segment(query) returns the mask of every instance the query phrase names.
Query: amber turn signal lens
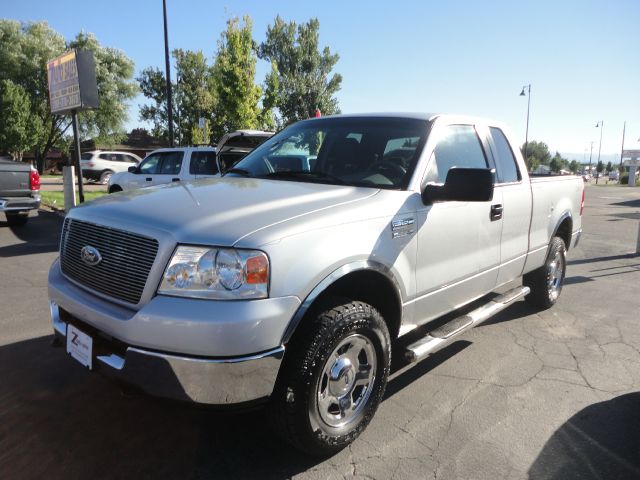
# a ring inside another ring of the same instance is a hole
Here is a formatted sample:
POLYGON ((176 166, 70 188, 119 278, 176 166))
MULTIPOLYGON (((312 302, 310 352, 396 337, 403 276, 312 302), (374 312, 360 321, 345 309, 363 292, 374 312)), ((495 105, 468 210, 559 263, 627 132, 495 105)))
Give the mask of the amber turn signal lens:
POLYGON ((263 284, 268 282, 268 261, 266 256, 263 254, 257 256, 251 257, 246 260, 246 282, 249 284, 263 284))

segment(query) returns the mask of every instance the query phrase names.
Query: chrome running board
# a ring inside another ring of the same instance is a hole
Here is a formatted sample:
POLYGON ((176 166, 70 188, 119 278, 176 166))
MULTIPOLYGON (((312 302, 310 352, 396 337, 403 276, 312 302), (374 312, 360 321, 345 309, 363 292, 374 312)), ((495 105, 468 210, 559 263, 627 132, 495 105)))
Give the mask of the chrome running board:
POLYGON ((467 314, 458 317, 436 329, 430 332, 424 337, 408 346, 404 356, 408 362, 417 362, 434 353, 452 342, 457 336, 478 325, 484 322, 514 302, 529 294, 531 288, 524 286, 513 289, 495 298, 467 314))

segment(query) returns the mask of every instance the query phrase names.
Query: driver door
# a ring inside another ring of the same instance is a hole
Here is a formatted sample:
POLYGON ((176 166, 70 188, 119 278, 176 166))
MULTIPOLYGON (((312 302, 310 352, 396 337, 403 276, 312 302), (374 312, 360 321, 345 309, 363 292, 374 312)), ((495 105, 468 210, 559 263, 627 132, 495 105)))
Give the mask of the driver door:
MULTIPOLYGON (((491 205, 499 202, 494 193, 494 200, 486 202, 467 202, 449 201, 423 205, 417 211, 419 229, 416 274, 417 297, 416 302, 416 319, 419 324, 435 318, 491 291, 496 284, 500 259, 500 240, 502 223, 491 218, 491 205)), ((423 186, 430 182, 444 183, 448 170, 453 167, 488 168, 489 164, 483 145, 473 125, 443 125, 432 133, 438 140, 431 154, 423 186)))

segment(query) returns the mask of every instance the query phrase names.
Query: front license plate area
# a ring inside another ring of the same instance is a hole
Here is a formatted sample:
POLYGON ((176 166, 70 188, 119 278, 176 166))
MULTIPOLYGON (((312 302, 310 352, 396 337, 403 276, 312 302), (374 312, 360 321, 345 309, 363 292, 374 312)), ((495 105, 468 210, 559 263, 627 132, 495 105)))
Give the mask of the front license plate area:
POLYGON ((67 328, 66 343, 66 352, 80 363, 92 370, 92 345, 93 341, 91 337, 75 327, 75 326, 69 324, 67 328))

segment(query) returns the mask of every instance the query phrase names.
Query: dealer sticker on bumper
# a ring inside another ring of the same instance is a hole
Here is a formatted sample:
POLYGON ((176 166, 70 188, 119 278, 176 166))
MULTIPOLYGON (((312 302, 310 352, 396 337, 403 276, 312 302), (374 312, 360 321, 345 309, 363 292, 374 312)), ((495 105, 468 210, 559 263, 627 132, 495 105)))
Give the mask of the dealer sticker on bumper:
POLYGON ((68 325, 66 339, 66 352, 69 354, 83 365, 91 369, 92 367, 92 338, 88 335, 82 332, 72 325, 68 325))

